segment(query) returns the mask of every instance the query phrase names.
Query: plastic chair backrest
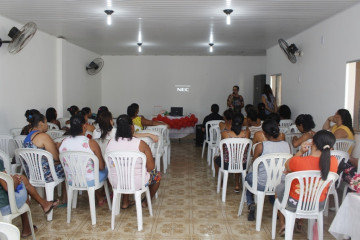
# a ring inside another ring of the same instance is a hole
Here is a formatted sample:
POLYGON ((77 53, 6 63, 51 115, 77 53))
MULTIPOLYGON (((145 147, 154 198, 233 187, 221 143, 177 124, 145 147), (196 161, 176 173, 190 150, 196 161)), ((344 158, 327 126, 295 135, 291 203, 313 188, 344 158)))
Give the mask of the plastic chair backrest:
POLYGON ((220 122, 225 122, 222 120, 212 120, 207 122, 206 121, 205 130, 206 136, 205 140, 207 141, 211 140, 210 139, 209 131, 211 126, 215 125, 219 125, 220 122))
POLYGON ((246 163, 246 167, 249 163, 249 162, 252 146, 252 142, 250 139, 244 138, 228 138, 226 139, 222 139, 220 142, 221 164, 221 166, 224 166, 223 161, 224 163, 224 148, 227 148, 229 160, 228 172, 241 172, 244 170, 243 167, 243 162, 245 159, 246 163))
POLYGON ((26 135, 19 135, 14 137, 14 141, 16 146, 16 148, 23 148, 23 143, 26 137, 26 135))
POLYGON ((221 140, 221 136, 220 129, 219 125, 212 125, 209 130, 209 142, 213 144, 219 144, 221 140))
POLYGON ((48 122, 47 121, 48 129, 49 130, 59 130, 59 128, 56 124, 48 122))
POLYGON ((295 124, 294 124, 290 126, 289 127, 289 132, 292 133, 300 133, 300 132, 295 124))
POLYGON ((106 149, 108 144, 110 140, 111 139, 105 139, 97 138, 99 139, 94 139, 99 145, 100 148, 102 153, 102 156, 106 155, 105 154, 106 149))
MULTIPOLYGON (((321 171, 299 171, 287 174, 285 180, 285 190, 283 199, 281 203, 282 208, 286 207, 288 201, 291 184, 293 180, 297 179, 299 182, 299 200, 297 205, 296 214, 318 214, 319 210, 319 202, 323 191, 327 188, 327 193, 326 200, 330 191, 329 190, 338 178, 337 174, 330 171, 327 178, 325 181, 321 179, 321 171)), ((325 205, 326 207, 326 201, 325 205)))
POLYGON ((168 129, 166 125, 159 125, 157 126, 149 126, 145 129, 147 130, 159 132, 162 136, 163 138, 163 142, 164 144, 167 143, 169 136, 168 129))
POLYGON ((135 182, 135 170, 136 164, 139 160, 141 163, 141 185, 143 190, 147 181, 145 178, 146 170, 146 157, 144 153, 138 152, 116 151, 112 152, 107 152, 105 156, 105 162, 107 167, 109 171, 109 180, 113 187, 115 189, 124 193, 129 193, 134 192, 141 189, 136 189, 135 182))
POLYGON ((0 137, 0 150, 1 150, 7 154, 8 154, 11 159, 14 155, 15 145, 13 138, 13 136, 9 134, 1 134, 0 137))
POLYGON ((333 150, 339 150, 350 153, 350 149, 351 150, 353 149, 355 145, 355 141, 354 140, 344 139, 336 139, 336 141, 333 148, 335 149, 333 150))
POLYGON ((44 177, 44 173, 42 165, 42 161, 48 161, 50 172, 55 183, 59 181, 55 170, 53 158, 52 154, 49 152, 41 149, 25 148, 20 148, 15 150, 15 154, 20 157, 20 159, 23 169, 28 169, 28 178, 31 184, 35 185, 36 184, 43 184, 47 182, 44 177), (25 167, 24 161, 27 165, 25 167))
POLYGON ((13 137, 17 136, 21 134, 22 128, 12 128, 11 130, 10 128, 10 133, 13 137))
POLYGON ((289 132, 285 134, 285 141, 289 144, 291 151, 291 153, 295 154, 296 152, 294 151, 298 148, 294 148, 292 142, 293 137, 297 136, 298 137, 302 136, 302 134, 300 133, 293 133, 289 132))
POLYGON ((285 127, 289 128, 290 126, 294 124, 293 120, 289 119, 282 119, 284 120, 280 120, 280 127, 285 127))
POLYGON ((53 139, 59 138, 60 137, 64 135, 65 131, 63 130, 48 130, 46 133, 53 139))
POLYGON ((150 148, 153 155, 156 153, 155 144, 155 142, 149 137, 140 137, 142 138, 137 138, 144 141, 149 147, 150 148))
MULTIPOLYGON (((12 215, 17 214, 19 214, 19 210, 17 207, 16 202, 14 189, 14 185, 13 178, 9 175, 3 172, 0 172, 0 179, 4 180, 6 182, 8 190, 8 198, 11 211, 11 213, 12 215)), ((2 221, 2 215, 0 210, 0 221, 2 221)))
POLYGON ((20 240, 20 232, 18 228, 14 225, 9 223, 1 222, 0 223, 0 239, 5 240, 20 240))
POLYGON ((5 169, 5 170, 7 173, 11 173, 11 162, 9 157, 8 154, 7 155, 4 151, 0 150, 0 158, 3 162, 5 169))
POLYGON ((156 131, 148 130, 141 130, 143 131, 139 131, 139 133, 149 133, 157 136, 158 138, 158 142, 154 143, 154 151, 155 149, 154 153, 152 150, 153 156, 155 156, 157 154, 161 154, 163 150, 163 138, 162 134, 156 131), (155 155, 154 154, 155 152, 155 155))
POLYGON ((87 122, 88 124, 93 125, 95 123, 95 119, 91 119, 89 118, 87 122))
POLYGON ((283 174, 285 167, 285 162, 293 156, 292 154, 286 153, 274 153, 270 154, 266 154, 258 157, 253 163, 253 182, 252 187, 257 189, 258 183, 257 185, 258 179, 258 169, 260 164, 263 164, 264 168, 265 168, 267 177, 266 184, 264 192, 267 193, 274 193, 275 191, 276 186, 281 182, 281 178, 283 174))
POLYGON ((70 118, 60 118, 56 119, 60 122, 60 126, 63 127, 67 126, 66 125, 66 121, 70 120, 68 119, 70 118))
POLYGON ((285 134, 289 132, 289 127, 284 127, 280 126, 279 128, 280 132, 285 134))
MULTIPOLYGON (((343 159, 344 159, 344 162, 347 163, 350 157, 349 153, 347 152, 342 151, 338 150, 331 150, 330 153, 331 156, 335 156, 338 162, 338 166, 343 159)), ((339 176, 339 179, 341 179, 337 182, 336 187, 337 189, 340 185, 341 181, 343 172, 341 172, 339 176)))
POLYGON ((61 163, 64 168, 64 171, 66 176, 66 180, 68 184, 75 188, 81 188, 85 189, 88 187, 87 176, 87 172, 89 168, 89 161, 93 166, 94 182, 94 186, 96 189, 99 185, 99 161, 96 155, 90 153, 78 151, 67 151, 60 153, 60 159, 61 163))

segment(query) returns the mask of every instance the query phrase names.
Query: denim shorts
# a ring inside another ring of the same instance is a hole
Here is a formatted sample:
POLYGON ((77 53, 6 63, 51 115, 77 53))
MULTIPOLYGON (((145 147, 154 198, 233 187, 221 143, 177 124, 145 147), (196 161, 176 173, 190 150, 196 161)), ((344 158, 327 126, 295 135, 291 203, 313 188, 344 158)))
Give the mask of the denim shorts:
MULTIPOLYGON (((23 182, 21 182, 22 186, 22 188, 17 192, 15 192, 15 197, 17 208, 20 208, 25 204, 28 197, 27 191, 23 182)), ((11 213, 10 205, 8 205, 1 208, 0 209, 1 213, 3 216, 7 215, 11 213)))

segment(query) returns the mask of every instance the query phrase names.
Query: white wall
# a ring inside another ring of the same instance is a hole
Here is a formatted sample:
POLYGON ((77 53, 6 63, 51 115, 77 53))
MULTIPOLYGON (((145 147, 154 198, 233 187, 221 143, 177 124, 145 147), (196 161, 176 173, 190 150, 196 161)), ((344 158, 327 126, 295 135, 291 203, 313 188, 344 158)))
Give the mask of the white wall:
MULTIPOLYGON (((56 69, 55 56, 55 48, 56 42, 54 37, 38 31, 28 45, 17 54, 13 55, 8 52, 8 44, 3 44, 0 50, 0 100, 0 132, 7 132, 11 128, 18 127, 22 127, 26 124, 26 120, 24 114, 27 109, 36 108, 44 113, 47 107, 56 105, 56 88, 55 73, 56 69)), ((21 28, 22 24, 17 23, 1 16, 0 17, 0 37, 4 40, 9 40, 7 35, 10 29, 14 26, 21 28)))
POLYGON ((127 106, 134 102, 140 104, 140 113, 149 118, 154 114, 154 106, 161 106, 168 111, 171 106, 179 106, 184 107, 184 114, 193 113, 202 121, 204 116, 209 113, 211 104, 215 103, 219 104, 221 114, 226 108, 226 103, 227 97, 232 91, 233 85, 239 85, 240 89, 240 94, 244 96, 245 104, 252 103, 253 93, 253 76, 265 73, 265 57, 218 57, 168 56, 104 56, 105 64, 102 73, 102 87, 101 95, 103 104, 109 107, 115 117, 122 113, 126 113, 127 106), (176 91, 175 85, 191 85, 190 93, 181 93, 176 91))
POLYGON ((294 64, 290 63, 277 45, 267 50, 266 65, 267 63, 267 77, 273 74, 282 73, 282 89, 283 103, 289 105, 292 110, 294 120, 298 114, 304 113, 308 113, 312 115, 316 123, 316 129, 321 129, 323 123, 327 117, 334 114, 338 108, 344 108, 345 100, 345 88, 346 64, 347 62, 360 59, 360 31, 357 30, 357 23, 360 22, 360 4, 351 8, 287 40, 288 43, 295 43, 304 53, 303 57, 298 58, 298 63, 294 64))
MULTIPOLYGON (((8 133, 9 129, 17 127, 22 127, 27 123, 24 114, 27 109, 35 108, 44 114, 48 107, 56 107, 60 117, 63 110, 58 108, 62 105, 65 109, 71 105, 76 104, 80 107, 88 106, 95 109, 100 105, 101 97, 100 98, 101 90, 100 75, 91 76, 86 73, 85 66, 98 55, 92 52, 71 44, 64 40, 58 40, 54 37, 44 33, 38 30, 32 39, 25 48, 15 55, 10 54, 7 49, 8 44, 4 44, 0 49, 0 82, 1 86, 0 91, 0 132, 8 133)), ((14 26, 20 28, 24 25, 0 16, 0 37, 4 40, 10 40, 7 36, 10 29, 14 26)), ((64 115, 68 116, 67 111, 64 115)))

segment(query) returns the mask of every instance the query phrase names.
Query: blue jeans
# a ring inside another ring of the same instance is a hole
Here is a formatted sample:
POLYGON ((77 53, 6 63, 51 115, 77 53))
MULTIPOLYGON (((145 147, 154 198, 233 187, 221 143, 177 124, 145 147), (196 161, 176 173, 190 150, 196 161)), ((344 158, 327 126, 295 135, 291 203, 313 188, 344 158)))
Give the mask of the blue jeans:
MULTIPOLYGON (((253 195, 249 190, 246 190, 246 195, 247 205, 254 204, 253 195)), ((245 178, 245 182, 246 180, 251 187, 252 185, 253 172, 251 172, 247 174, 245 178)), ((265 190, 265 186, 258 184, 257 189, 259 191, 263 191, 265 190)), ((270 203, 273 205, 275 200, 275 197, 272 195, 270 195, 269 198, 270 203)))
MULTIPOLYGON (((15 190, 15 197, 17 208, 20 208, 25 204, 28 197, 27 191, 23 182, 19 183, 22 184, 22 189, 17 192, 15 190)), ((6 205, 0 209, 2 215, 5 216, 11 213, 10 205, 6 205)))

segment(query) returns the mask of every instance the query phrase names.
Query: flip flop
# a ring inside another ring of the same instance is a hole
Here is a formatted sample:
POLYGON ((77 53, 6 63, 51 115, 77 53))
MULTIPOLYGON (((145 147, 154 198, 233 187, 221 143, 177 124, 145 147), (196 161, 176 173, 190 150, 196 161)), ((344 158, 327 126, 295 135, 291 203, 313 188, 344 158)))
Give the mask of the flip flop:
POLYGON ((45 212, 46 215, 50 213, 53 209, 55 207, 59 205, 59 200, 54 200, 56 201, 49 201, 53 203, 52 204, 49 209, 49 210, 45 212))
POLYGON ((126 209, 130 208, 130 207, 135 205, 135 201, 130 201, 128 206, 126 207, 121 206, 121 209, 126 209))
MULTIPOLYGON (((21 235, 21 238, 27 238, 33 235, 32 234, 30 231, 30 233, 25 235, 21 235)), ((36 225, 33 225, 34 233, 37 232, 38 229, 36 225)))
POLYGON ((235 188, 234 191, 236 193, 240 193, 240 188, 235 188))

